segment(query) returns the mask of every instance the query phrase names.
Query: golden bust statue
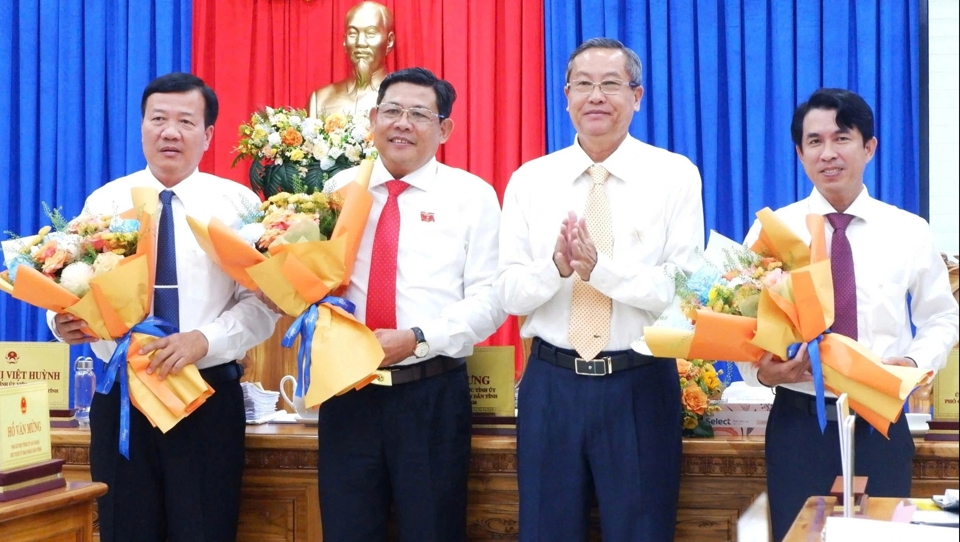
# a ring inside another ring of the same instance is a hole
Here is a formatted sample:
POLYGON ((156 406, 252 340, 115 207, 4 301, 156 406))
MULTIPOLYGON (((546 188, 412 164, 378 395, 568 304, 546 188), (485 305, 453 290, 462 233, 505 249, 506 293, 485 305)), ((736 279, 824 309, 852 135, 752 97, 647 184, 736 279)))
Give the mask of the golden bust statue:
POLYGON ((386 57, 393 50, 395 39, 393 15, 387 7, 376 2, 364 1, 350 9, 345 17, 344 48, 353 66, 352 76, 323 87, 313 92, 309 99, 308 109, 311 116, 341 111, 352 114, 364 114, 375 106, 380 84, 386 76, 386 57))

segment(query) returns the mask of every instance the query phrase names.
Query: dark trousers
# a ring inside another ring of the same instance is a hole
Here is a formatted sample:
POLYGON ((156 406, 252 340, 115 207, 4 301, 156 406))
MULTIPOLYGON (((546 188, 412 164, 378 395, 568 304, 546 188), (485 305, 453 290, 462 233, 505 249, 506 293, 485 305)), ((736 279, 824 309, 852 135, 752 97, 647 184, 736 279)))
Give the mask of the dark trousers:
POLYGON ((673 541, 679 490, 681 450, 681 406, 676 363, 661 361, 600 377, 583 376, 541 360, 533 354, 520 385, 518 403, 518 472, 520 499, 520 541, 525 542, 575 542, 588 540, 588 521, 591 499, 595 491, 599 508, 603 542, 652 542, 673 541))
MULTIPOLYGON (((799 409, 789 397, 800 393, 780 387, 777 392, 767 423, 765 453, 767 469, 767 487, 774 542, 779 542, 784 538, 808 497, 828 494, 837 476, 842 475, 837 421, 828 421, 825 431, 821 433, 814 408, 799 409)), ((855 475, 868 477, 867 495, 879 497, 909 497, 912 474, 912 459, 916 450, 904 415, 888 429, 889 440, 860 418, 856 420, 854 440, 855 475)), ((828 409, 835 409, 835 400, 831 400, 828 409)))
POLYGON ((439 375, 391 387, 371 385, 330 399, 321 405, 319 413, 319 494, 324 542, 384 542, 391 500, 395 504, 399 534, 401 542, 458 542, 466 540, 466 497, 471 438, 471 403, 465 365, 439 375))
POLYGON ((245 420, 242 391, 237 378, 224 382, 210 382, 216 391, 201 406, 165 434, 151 425, 147 418, 131 405, 129 461, 119 453, 119 382, 107 395, 95 394, 90 412, 91 434, 90 462, 92 479, 108 484, 108 492, 98 500, 99 519, 101 540, 105 542, 132 542, 235 541, 239 516, 240 489, 244 460, 245 420))

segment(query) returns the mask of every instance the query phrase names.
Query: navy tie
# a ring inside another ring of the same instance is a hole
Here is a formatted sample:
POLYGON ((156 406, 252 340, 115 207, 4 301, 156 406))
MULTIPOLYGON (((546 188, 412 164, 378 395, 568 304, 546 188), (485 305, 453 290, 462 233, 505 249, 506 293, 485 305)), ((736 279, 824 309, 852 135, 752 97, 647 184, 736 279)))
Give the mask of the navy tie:
POLYGON ((179 301, 176 259, 173 210, 171 203, 174 193, 170 190, 165 190, 160 193, 160 201, 162 205, 157 238, 157 256, 154 301, 154 316, 163 320, 179 328, 179 301))

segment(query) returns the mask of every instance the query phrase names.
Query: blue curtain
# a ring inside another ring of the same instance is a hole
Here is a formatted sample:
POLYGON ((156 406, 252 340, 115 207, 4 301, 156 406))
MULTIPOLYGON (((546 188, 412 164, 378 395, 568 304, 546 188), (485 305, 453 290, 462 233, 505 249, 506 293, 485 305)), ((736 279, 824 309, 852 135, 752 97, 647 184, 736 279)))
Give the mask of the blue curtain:
MULTIPOLYGON (((145 85, 158 74, 190 70, 191 38, 191 0, 106 0, 86 1, 40 0, 7 0, 0 12, 0 108, 6 120, 0 126, 0 231, 29 236, 49 222, 42 209, 42 203, 61 208, 67 218, 79 214, 86 195, 109 180, 146 167, 140 143, 140 98, 145 85)), ((52 340, 42 312, 2 293, 0 297, 0 341, 52 340)), ((88 349, 73 348, 70 359, 88 349)))
POLYGON ((789 132, 793 109, 818 87, 844 87, 860 93, 874 109, 879 151, 865 173, 865 183, 873 196, 912 212, 919 212, 919 30, 917 2, 910 0, 546 0, 545 19, 546 29, 547 139, 549 152, 570 145, 575 133, 565 109, 563 86, 568 56, 579 43, 594 36, 617 38, 638 53, 643 65, 644 98, 630 130, 637 139, 683 154, 699 166, 704 183, 705 226, 737 240, 743 239, 756 211, 765 206, 776 208, 806 196, 812 188, 797 159, 789 132))

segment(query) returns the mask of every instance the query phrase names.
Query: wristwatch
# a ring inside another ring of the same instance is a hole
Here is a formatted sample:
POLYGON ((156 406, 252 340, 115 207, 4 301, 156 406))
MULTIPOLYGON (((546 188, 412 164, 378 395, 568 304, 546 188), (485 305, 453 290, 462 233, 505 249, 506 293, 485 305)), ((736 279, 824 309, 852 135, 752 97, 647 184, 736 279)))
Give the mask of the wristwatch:
POLYGON ((412 330, 415 336, 416 344, 414 351, 415 358, 423 358, 429 353, 429 346, 422 331, 419 327, 413 327, 412 330))

